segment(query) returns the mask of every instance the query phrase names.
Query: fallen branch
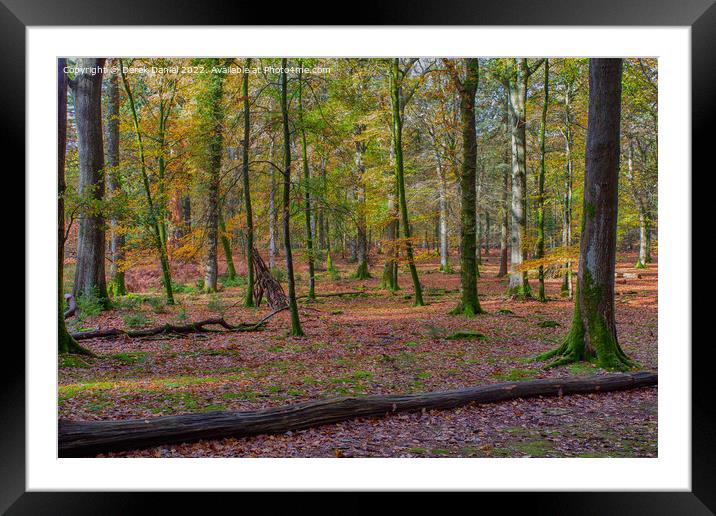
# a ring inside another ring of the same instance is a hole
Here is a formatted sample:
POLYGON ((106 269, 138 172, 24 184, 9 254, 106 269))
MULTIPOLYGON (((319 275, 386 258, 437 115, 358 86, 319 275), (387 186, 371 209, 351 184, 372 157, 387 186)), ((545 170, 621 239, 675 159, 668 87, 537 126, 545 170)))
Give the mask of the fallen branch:
MULTIPOLYGON (((348 292, 337 292, 331 293, 315 294, 315 297, 335 297, 353 295, 369 295, 369 293, 365 291, 352 291, 348 292)), ((302 299, 308 297, 308 295, 302 295, 297 297, 297 299, 302 299)))
POLYGON ((229 332, 252 331, 257 331, 264 323, 268 316, 256 323, 242 323, 238 325, 232 325, 222 318, 211 318, 180 326, 169 324, 169 323, 152 328, 136 330, 111 329, 105 330, 94 330, 70 334, 77 340, 103 338, 119 336, 126 336, 134 338, 139 337, 144 337, 162 334, 178 334, 205 333, 219 331, 208 328, 205 326, 220 326, 229 332))
POLYGON ((58 435, 59 457, 91 456, 102 453, 201 440, 275 433, 304 429, 361 417, 383 416, 391 413, 427 409, 448 409, 472 403, 488 403, 523 398, 604 392, 638 388, 657 384, 657 374, 649 372, 600 375, 583 378, 551 379, 500 383, 459 390, 408 395, 380 395, 355 398, 335 398, 253 411, 235 412, 224 411, 161 417, 150 419, 110 421, 79 421, 59 420, 58 435))

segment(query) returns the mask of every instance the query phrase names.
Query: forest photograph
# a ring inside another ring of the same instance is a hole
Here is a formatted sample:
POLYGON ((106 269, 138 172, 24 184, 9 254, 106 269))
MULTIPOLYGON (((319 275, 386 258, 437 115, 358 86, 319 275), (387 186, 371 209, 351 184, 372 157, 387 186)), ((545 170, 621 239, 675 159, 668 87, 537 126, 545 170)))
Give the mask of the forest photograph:
POLYGON ((57 127, 57 408, 59 457, 230 458, 658 458, 658 63, 656 58, 486 57, 215 57, 57 58, 57 112, 46 114, 57 127))

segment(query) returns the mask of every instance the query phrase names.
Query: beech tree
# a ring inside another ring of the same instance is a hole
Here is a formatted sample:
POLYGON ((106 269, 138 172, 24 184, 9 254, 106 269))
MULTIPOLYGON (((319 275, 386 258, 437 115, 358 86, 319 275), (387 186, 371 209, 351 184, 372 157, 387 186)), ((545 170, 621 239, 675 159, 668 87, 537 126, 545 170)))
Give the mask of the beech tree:
POLYGON ((75 339, 69 334, 65 322, 64 307, 64 249, 67 236, 65 232, 65 211, 64 198, 66 189, 65 176, 65 167, 67 139, 67 91, 68 79, 64 71, 66 64, 66 58, 59 58, 57 62, 58 70, 57 74, 58 84, 58 260, 57 264, 58 268, 58 353, 69 353, 92 354, 90 351, 79 345, 75 339))
POLYGON ((465 77, 461 79, 455 63, 445 59, 446 64, 460 97, 460 113, 462 130, 463 156, 460 178, 461 206, 460 229, 461 233, 460 250, 461 278, 461 301, 451 313, 472 316, 483 312, 479 302, 477 290, 476 221, 476 188, 477 148, 475 118, 475 96, 479 81, 479 64, 477 58, 464 59, 465 77))
POLYGON ((414 306, 423 306, 422 289, 418 275, 414 257, 410 223, 408 215, 405 185, 403 159, 402 131, 403 127, 403 108, 414 92, 415 88, 408 92, 404 92, 402 88, 405 76, 416 60, 409 63, 406 69, 401 69, 399 58, 391 59, 390 68, 390 77, 392 116, 392 130, 396 180, 397 184, 400 216, 405 242, 405 249, 414 289, 414 306))
MULTIPOLYGON (((544 65, 544 99, 541 117, 539 137, 540 155, 540 166, 538 178, 538 187, 537 200, 538 206, 537 219, 538 231, 536 247, 536 258, 539 259, 543 258, 545 254, 545 154, 545 136, 547 120, 547 115, 549 103, 549 60, 545 58, 544 65)), ((538 299, 546 302, 544 274, 544 265, 540 263, 538 273, 539 284, 538 299)))
POLYGON ((626 356, 618 343, 615 321, 614 289, 618 203, 618 179, 620 155, 620 140, 622 59, 596 59, 592 58, 589 64, 589 103, 584 192, 584 208, 580 246, 580 255, 573 321, 571 329, 563 344, 558 348, 539 356, 543 360, 556 357, 551 366, 582 360, 594 361, 602 368, 625 370, 636 364, 626 356))
POLYGON ((105 219, 102 204, 105 191, 104 155, 101 106, 103 69, 106 60, 102 58, 84 58, 76 60, 79 72, 68 82, 75 95, 75 116, 78 136, 79 172, 79 191, 84 207, 79 217, 77 247, 77 259, 73 290, 74 296, 97 296, 106 308, 109 304, 105 273, 105 219))
POLYGON ((110 222, 111 236, 110 246, 111 254, 109 293, 113 296, 120 296, 128 294, 125 282, 124 262, 125 254, 125 238, 123 230, 119 226, 117 214, 118 208, 115 201, 122 198, 122 183, 120 167, 120 134, 119 130, 120 104, 119 81, 118 73, 113 73, 109 78, 107 92, 107 143, 108 187, 110 196, 113 201, 113 214, 110 222))
POLYGON ((281 96, 280 100, 283 134, 283 155, 284 159, 283 176, 283 226, 284 248, 287 273, 289 307, 291 315, 291 336, 304 336, 300 322, 295 291, 295 283, 291 243, 290 224, 290 199, 291 177, 291 147, 288 108, 287 58, 282 58, 281 63, 280 80, 281 96))
MULTIPOLYGON (((207 160, 205 164, 207 177, 205 239, 206 243, 206 252, 204 266, 204 291, 209 292, 217 292, 218 273, 217 250, 219 231, 219 193, 223 142, 223 128, 222 124, 223 112, 222 103, 224 74, 216 73, 209 73, 207 89, 202 105, 209 135, 207 145, 206 156, 207 160)), ((218 65, 220 60, 211 60, 210 64, 218 65)))
MULTIPOLYGON (((249 165, 249 154, 251 126, 250 117, 249 84, 249 74, 246 70, 242 75, 242 89, 241 91, 243 103, 244 129, 242 151, 242 170, 246 223, 246 247, 247 277, 246 298, 245 296, 244 306, 250 307, 254 306, 253 290, 255 281, 254 276, 253 255, 254 241, 253 214, 250 190, 249 165)), ((251 66, 251 59, 247 58, 244 66, 248 70, 251 66)))
POLYGON ((527 212, 526 132, 526 110, 527 90, 529 77, 534 73, 544 60, 539 60, 530 68, 527 58, 520 58, 515 60, 503 74, 503 82, 509 93, 509 116, 511 132, 512 178, 511 231, 511 264, 513 271, 510 275, 508 294, 514 297, 529 298, 533 295, 528 280, 528 271, 518 269, 524 259, 526 250, 527 212))

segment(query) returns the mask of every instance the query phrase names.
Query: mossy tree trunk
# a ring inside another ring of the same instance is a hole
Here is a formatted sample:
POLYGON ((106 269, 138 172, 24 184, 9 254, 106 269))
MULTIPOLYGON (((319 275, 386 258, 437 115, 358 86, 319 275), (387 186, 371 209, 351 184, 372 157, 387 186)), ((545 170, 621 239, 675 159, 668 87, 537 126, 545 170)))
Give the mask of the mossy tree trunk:
MULTIPOLYGON (((119 108, 120 102, 118 73, 114 73, 109 79, 107 95, 107 136, 108 186, 110 197, 114 199, 122 196, 122 183, 119 165, 119 143, 120 139, 119 130, 119 108)), ((111 254, 109 293, 113 296, 122 296, 127 294, 123 264, 125 256, 125 235, 119 228, 118 216, 116 212, 117 206, 112 214, 110 222, 111 234, 110 244, 111 254)))
POLYGON ((393 131, 393 144, 399 207, 405 242, 406 255, 414 288, 415 306, 424 306, 421 286, 414 259, 411 231, 408 214, 405 187, 402 141, 402 124, 401 85, 404 73, 400 70, 399 59, 395 58, 391 62, 390 72, 391 88, 391 95, 393 131))
POLYGON ((81 214, 78 227, 76 272, 74 278, 73 294, 77 299, 81 296, 97 296, 105 306, 109 305, 105 274, 105 220, 101 206, 105 192, 105 181, 101 99, 103 74, 101 70, 105 62, 105 58, 84 58, 78 60, 77 66, 88 69, 98 67, 99 73, 80 73, 69 83, 75 95, 75 116, 78 138, 79 184, 79 192, 90 209, 81 214))
POLYGON ((222 108, 223 84, 223 74, 217 73, 210 73, 208 81, 209 81, 205 108, 209 134, 207 164, 207 209, 205 233, 206 237, 206 246, 204 288, 206 292, 217 292, 218 271, 217 252, 219 232, 219 213, 220 177, 223 141, 222 126, 223 113, 222 108))
POLYGON ((619 346, 615 323, 614 290, 618 196, 618 181, 620 146, 621 87, 622 59, 590 59, 589 78, 589 98, 584 197, 584 209, 580 247, 580 257, 574 314, 571 330, 564 342, 559 348, 541 355, 540 359, 557 358, 550 365, 558 365, 575 361, 589 360, 606 369, 626 370, 634 365, 619 346))
POLYGON ((93 355, 90 351, 81 346, 77 342, 69 333, 65 323, 63 306, 64 302, 64 247, 66 238, 65 231, 65 221, 64 198, 66 186, 65 179, 66 143, 67 121, 67 78, 64 71, 66 64, 66 59, 60 58, 57 63, 58 69, 58 173, 58 253, 57 258, 58 276, 57 291, 58 307, 58 353, 76 353, 93 355))
POLYGON ((287 96, 287 58, 282 58, 281 65, 280 81, 281 87, 281 109, 283 129, 283 151, 284 155, 283 186, 283 224, 284 246, 287 273, 289 306, 291 317, 291 336, 304 336, 301 326, 297 306, 290 233, 290 198, 291 176, 291 151, 287 96))
POLYGON ((309 280, 309 290, 307 295, 309 300, 315 300, 315 260, 313 230, 312 224, 311 195, 311 181, 310 170, 307 151, 307 145, 306 130, 303 112, 303 80, 302 65, 302 60, 299 60, 298 87, 298 114, 301 137, 301 148, 302 154, 303 176, 304 211, 306 232, 306 256, 308 264, 309 280))
MULTIPOLYGON (((544 69, 544 97, 541 117, 539 137, 540 153, 540 165, 538 178, 537 215, 537 227, 536 258, 540 259, 544 258, 545 250, 544 236, 545 218, 545 139, 547 116, 549 101, 549 60, 545 58, 544 69)), ((538 272, 539 276, 539 282, 538 301, 546 301, 544 274, 544 266, 540 263, 538 272)))
POLYGON ((538 68, 530 69, 526 58, 518 58, 511 78, 506 83, 509 93, 509 116, 511 132, 512 163, 511 250, 511 266, 513 270, 510 276, 508 295, 518 298, 531 298, 532 294, 528 279, 528 271, 517 270, 523 262, 526 253, 527 235, 527 211, 526 148, 526 106, 528 78, 538 68))
POLYGON ((466 74, 463 80, 460 77, 455 63, 445 60, 456 88, 459 92, 463 150, 460 178, 461 206, 461 230, 460 253, 461 277, 461 300, 457 307, 453 309, 451 313, 472 316, 483 312, 479 302, 477 287, 477 262, 476 249, 477 245, 476 232, 476 203, 477 149, 475 115, 475 97, 479 80, 479 66, 477 58, 466 58, 464 62, 466 74))
POLYGON ((149 221, 150 230, 154 243, 156 249, 159 255, 162 273, 162 282, 164 286, 166 295, 166 301, 168 305, 174 305, 173 290, 169 262, 166 245, 163 243, 160 226, 155 209, 153 197, 146 166, 146 161, 142 133, 139 122, 138 114, 129 82, 123 70, 123 64, 120 58, 119 63, 120 73, 132 116, 133 123, 139 156, 141 177, 145 195, 147 200, 147 217, 149 221))
MULTIPOLYGON (((244 196, 246 220, 246 246, 247 278, 246 293, 244 302, 244 306, 249 307, 255 306, 254 293, 254 282, 255 284, 253 257, 254 239, 253 216, 250 186, 249 152, 251 127, 249 93, 249 73, 243 73, 242 80, 243 113, 244 115, 244 129, 242 151, 242 172, 244 196)), ((251 59, 247 58, 245 64, 245 69, 250 69, 251 65, 251 59)))

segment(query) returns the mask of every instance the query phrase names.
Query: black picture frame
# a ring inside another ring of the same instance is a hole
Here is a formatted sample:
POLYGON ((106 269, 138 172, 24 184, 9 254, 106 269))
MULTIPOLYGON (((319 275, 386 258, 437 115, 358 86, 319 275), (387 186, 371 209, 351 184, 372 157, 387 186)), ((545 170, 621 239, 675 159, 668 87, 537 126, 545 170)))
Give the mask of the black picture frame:
MULTIPOLYGON (((495 0, 479 2, 444 0, 427 4, 404 0, 392 2, 362 2, 360 7, 339 18, 361 25, 418 25, 691 26, 692 120, 692 160, 709 166, 705 173, 713 173, 713 160, 709 157, 714 140, 714 105, 716 86, 716 7, 713 0, 603 0, 595 3, 584 0, 495 0)), ((336 25, 336 10, 305 4, 279 17, 279 3, 231 3, 218 1, 114 0, 0 0, 0 70, 4 70, 1 87, 4 156, 15 155, 23 167, 25 134, 25 86, 25 29, 29 26, 58 25, 206 25, 285 24, 336 25)), ((527 504, 533 514, 714 514, 716 510, 716 458, 712 386, 707 384, 713 356, 712 338, 692 348, 692 492, 653 492, 527 493, 479 494, 483 497, 498 498, 492 501, 507 511, 527 504)), ((0 510, 9 514, 124 514, 147 511, 154 501, 165 507, 181 504, 184 513, 191 508, 186 493, 89 493, 25 492, 25 352, 6 338, 4 370, 0 394, 0 510)), ((366 512, 373 502, 354 494, 348 503, 341 502, 341 512, 366 512)), ((403 502, 404 512, 424 502, 418 494, 403 502)), ((251 502, 243 492, 240 504, 247 509, 251 502)), ((326 507, 333 512, 336 502, 326 502, 326 507)), ((199 502, 208 508, 205 493, 199 502)), ((281 505, 273 505, 268 512, 278 511, 281 505)), ((688 342, 668 344, 688 347, 688 342)), ((463 497, 454 497, 455 502, 464 502, 463 497)), ((280 500, 272 496, 272 504, 280 500)))

